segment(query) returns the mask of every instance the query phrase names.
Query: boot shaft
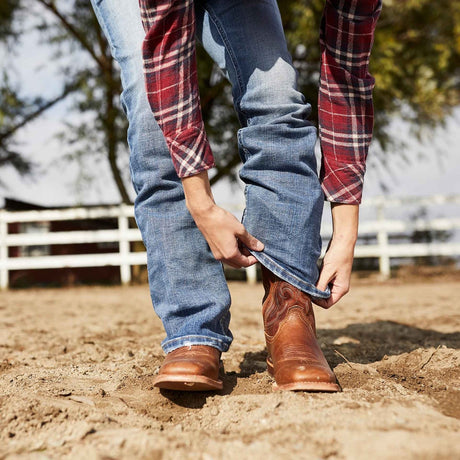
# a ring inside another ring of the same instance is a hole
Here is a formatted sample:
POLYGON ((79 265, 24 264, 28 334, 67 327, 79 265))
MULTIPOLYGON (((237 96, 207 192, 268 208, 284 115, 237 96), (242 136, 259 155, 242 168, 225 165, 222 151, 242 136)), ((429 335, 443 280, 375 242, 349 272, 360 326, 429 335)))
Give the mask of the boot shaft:
POLYGON ((263 300, 263 308, 262 312, 264 321, 265 333, 273 337, 277 332, 280 324, 285 321, 288 315, 295 312, 296 316, 299 316, 299 320, 309 324, 316 337, 315 319, 310 296, 275 275, 270 271, 262 266, 262 276, 265 293, 263 300))

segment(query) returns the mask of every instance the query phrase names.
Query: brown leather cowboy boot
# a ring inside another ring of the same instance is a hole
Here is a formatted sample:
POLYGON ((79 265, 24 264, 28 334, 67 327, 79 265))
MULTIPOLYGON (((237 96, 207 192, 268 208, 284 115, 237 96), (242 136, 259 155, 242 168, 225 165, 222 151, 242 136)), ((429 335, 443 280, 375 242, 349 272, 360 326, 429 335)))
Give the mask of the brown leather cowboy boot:
POLYGON ((221 390, 223 387, 223 383, 219 378, 219 372, 221 364, 220 358, 221 352, 217 349, 209 346, 201 345, 193 345, 179 348, 168 353, 160 369, 158 376, 155 378, 153 383, 155 387, 172 390, 185 391, 202 391, 221 390))
POLYGON ((336 392, 341 390, 333 372, 327 362, 317 341, 314 314, 310 296, 279 278, 267 269, 262 267, 263 282, 265 290, 265 295, 263 301, 263 314, 265 335, 268 353, 267 361, 268 371, 275 379, 274 390, 294 390, 336 392))

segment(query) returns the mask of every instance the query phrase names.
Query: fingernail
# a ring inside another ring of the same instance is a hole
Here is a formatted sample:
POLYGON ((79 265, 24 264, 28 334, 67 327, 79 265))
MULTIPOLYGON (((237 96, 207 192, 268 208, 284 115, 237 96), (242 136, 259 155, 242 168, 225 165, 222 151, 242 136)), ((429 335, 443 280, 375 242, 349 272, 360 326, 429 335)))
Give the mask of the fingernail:
POLYGON ((257 246, 257 250, 262 251, 264 248, 264 244, 262 242, 258 241, 257 246))

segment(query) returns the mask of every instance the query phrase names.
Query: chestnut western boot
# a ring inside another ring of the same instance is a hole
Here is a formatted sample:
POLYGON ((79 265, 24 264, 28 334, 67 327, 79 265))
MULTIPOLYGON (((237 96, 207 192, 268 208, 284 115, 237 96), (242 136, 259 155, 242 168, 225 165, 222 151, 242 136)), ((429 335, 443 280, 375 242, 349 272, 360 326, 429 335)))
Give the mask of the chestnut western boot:
POLYGON ((161 367, 158 375, 153 382, 155 387, 172 390, 185 391, 203 391, 222 390, 223 384, 219 377, 219 373, 221 365, 220 357, 221 353, 218 349, 204 345, 192 345, 178 348, 168 353, 161 367))
POLYGON ((333 373, 327 362, 317 341, 314 314, 310 296, 297 288, 279 278, 263 266, 262 273, 265 292, 263 303, 263 315, 265 335, 268 354, 267 361, 268 371, 275 379, 274 390, 294 390, 313 391, 336 392, 341 390, 333 373))

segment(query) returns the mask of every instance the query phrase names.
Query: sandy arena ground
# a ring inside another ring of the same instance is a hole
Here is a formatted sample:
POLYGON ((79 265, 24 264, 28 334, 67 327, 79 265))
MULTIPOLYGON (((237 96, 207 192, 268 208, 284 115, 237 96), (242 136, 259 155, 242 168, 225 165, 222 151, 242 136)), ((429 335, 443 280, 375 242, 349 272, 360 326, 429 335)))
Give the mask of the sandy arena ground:
POLYGON ((224 390, 220 393, 183 394, 152 389, 152 380, 164 358, 159 343, 163 337, 161 325, 151 309, 147 286, 25 290, 0 293, 0 459, 187 459, 427 459, 460 459, 460 326, 459 278, 409 282, 393 281, 383 284, 356 281, 349 296, 329 312, 316 309, 320 342, 344 389, 338 394, 272 393, 270 379, 265 370, 265 354, 260 312, 261 285, 250 287, 242 283, 231 283, 234 343, 224 359, 226 373, 224 390))

